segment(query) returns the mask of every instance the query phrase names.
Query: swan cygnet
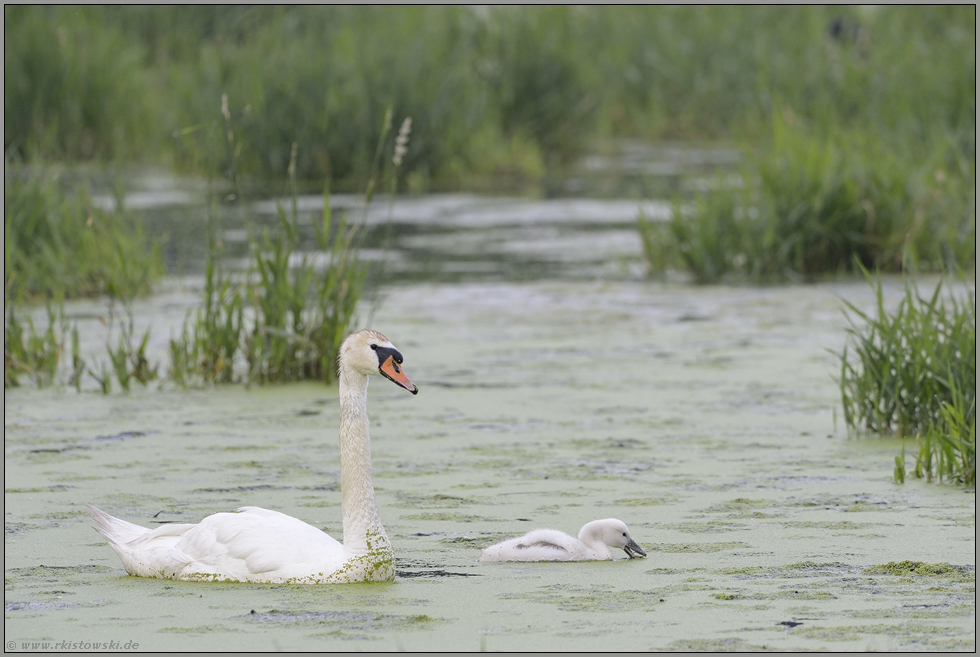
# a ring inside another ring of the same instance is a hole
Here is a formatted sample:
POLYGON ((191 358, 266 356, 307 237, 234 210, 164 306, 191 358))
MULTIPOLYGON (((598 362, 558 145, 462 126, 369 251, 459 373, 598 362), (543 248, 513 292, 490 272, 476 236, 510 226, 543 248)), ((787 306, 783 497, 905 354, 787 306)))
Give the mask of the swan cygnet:
POLYGON ((511 539, 485 549, 479 561, 490 562, 521 561, 525 562, 540 561, 577 561, 612 560, 611 548, 618 548, 624 550, 630 559, 639 556, 645 557, 646 553, 633 539, 626 524, 617 519, 611 518, 589 522, 581 528, 577 539, 561 531, 550 529, 536 529, 518 538, 511 539))
POLYGON ((402 355, 382 333, 364 329, 347 336, 339 350, 341 508, 343 520, 343 544, 309 524, 279 512, 256 507, 241 507, 237 513, 218 513, 207 517, 197 524, 166 524, 152 530, 121 520, 88 504, 96 529, 108 542, 130 575, 189 581, 227 581, 280 583, 341 583, 394 580, 395 561, 391 545, 380 520, 373 487, 368 415, 366 411, 368 376, 381 375, 416 395, 418 390, 401 369, 402 355))

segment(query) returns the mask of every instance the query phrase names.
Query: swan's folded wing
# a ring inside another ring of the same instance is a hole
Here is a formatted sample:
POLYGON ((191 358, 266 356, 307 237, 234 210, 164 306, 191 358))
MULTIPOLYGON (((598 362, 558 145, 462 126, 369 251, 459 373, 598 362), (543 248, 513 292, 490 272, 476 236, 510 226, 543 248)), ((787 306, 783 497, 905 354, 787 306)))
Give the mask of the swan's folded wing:
POLYGON ((219 513, 208 517, 184 535, 176 547, 195 561, 188 569, 203 572, 216 571, 237 573, 237 577, 244 579, 260 574, 281 571, 284 578, 295 576, 291 572, 308 573, 311 565, 326 563, 338 558, 342 560, 343 550, 342 545, 324 532, 288 515, 256 507, 243 507, 239 513, 219 513))
POLYGON ((117 543, 110 541, 110 545, 120 558, 125 568, 130 574, 138 576, 175 578, 192 560, 175 547, 180 541, 182 535, 197 526, 192 524, 165 524, 153 530, 144 529, 143 534, 125 543, 117 543))
MULTIPOLYGON (((141 535, 126 544, 133 547, 150 543, 162 543, 161 539, 181 536, 197 525, 191 524, 166 523, 161 525, 157 528, 153 530, 147 530, 141 535)), ((167 541, 171 546, 176 543, 173 541, 167 541)))

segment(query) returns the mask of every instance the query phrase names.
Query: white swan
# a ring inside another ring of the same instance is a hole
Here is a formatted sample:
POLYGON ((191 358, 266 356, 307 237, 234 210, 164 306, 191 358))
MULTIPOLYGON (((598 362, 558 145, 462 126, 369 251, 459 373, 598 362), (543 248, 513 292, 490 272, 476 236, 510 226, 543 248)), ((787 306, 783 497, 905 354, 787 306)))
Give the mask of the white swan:
POLYGON ((344 544, 312 526, 280 512, 245 506, 236 513, 219 513, 206 517, 198 524, 168 524, 152 530, 116 518, 88 504, 97 531, 105 537, 130 575, 192 581, 229 581, 286 583, 343 583, 367 581, 389 581, 395 578, 395 562, 391 545, 380 520, 373 487, 368 415, 366 409, 368 376, 380 374, 416 395, 418 389, 401 370, 402 354, 380 333, 364 329, 345 338, 339 352, 340 425, 340 461, 344 544))
POLYGON ((487 562, 520 561, 575 561, 612 560, 611 547, 623 549, 630 559, 638 555, 645 557, 646 553, 632 538, 628 527, 620 520, 611 518, 589 522, 581 528, 577 539, 561 531, 550 529, 536 529, 518 538, 511 539, 484 549, 480 561, 487 562))

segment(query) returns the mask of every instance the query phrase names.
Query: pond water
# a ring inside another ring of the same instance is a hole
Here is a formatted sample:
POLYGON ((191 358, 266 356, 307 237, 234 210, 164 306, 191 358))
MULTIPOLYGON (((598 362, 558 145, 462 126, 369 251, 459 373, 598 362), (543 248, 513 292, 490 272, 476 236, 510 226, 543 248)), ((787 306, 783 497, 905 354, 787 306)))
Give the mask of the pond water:
MULTIPOLYGON (((89 522, 85 501, 139 525, 195 521, 211 513, 254 504, 294 515, 340 538, 337 388, 312 384, 184 390, 168 386, 107 395, 63 389, 5 389, 5 630, 8 652, 56 648, 57 642, 138 644, 138 650, 573 650, 593 651, 682 650, 975 650, 975 490, 914 480, 899 486, 891 478, 900 440, 847 436, 834 377, 845 338, 841 298, 868 309, 873 295, 864 281, 761 288, 707 287, 644 280, 634 223, 638 202, 562 199, 546 201, 450 196, 381 203, 368 223, 390 231, 386 250, 377 239, 366 248, 387 263, 371 321, 405 353, 405 369, 421 390, 416 398, 379 379, 370 388, 375 481, 381 515, 397 556, 397 579, 391 584, 315 586, 203 584, 131 578, 89 522), (575 533, 584 522, 607 516, 624 519, 648 558, 598 563, 486 564, 477 561, 483 547, 539 526, 575 533), (928 574, 869 570, 905 560, 941 565, 928 574)), ((167 340, 199 295, 199 271, 190 266, 133 307, 138 327, 152 325, 151 354, 163 363, 167 340)), ((95 353, 105 341, 104 304, 76 301, 65 310, 82 329, 85 348, 95 353)), ((887 280, 884 291, 890 304, 901 295, 901 281, 887 280)), ((647 214, 665 217, 667 204, 647 201, 647 214)))

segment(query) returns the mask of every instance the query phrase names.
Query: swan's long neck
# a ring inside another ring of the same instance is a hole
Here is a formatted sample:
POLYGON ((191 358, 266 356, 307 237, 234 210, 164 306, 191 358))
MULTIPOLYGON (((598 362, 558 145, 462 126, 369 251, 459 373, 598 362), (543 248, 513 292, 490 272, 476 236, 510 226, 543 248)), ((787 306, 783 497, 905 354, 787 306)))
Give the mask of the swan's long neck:
POLYGON ((365 555, 388 543, 379 515, 373 486, 371 452, 367 406, 368 377, 348 368, 341 368, 339 380, 341 413, 340 430, 340 456, 344 551, 349 556, 365 555))

